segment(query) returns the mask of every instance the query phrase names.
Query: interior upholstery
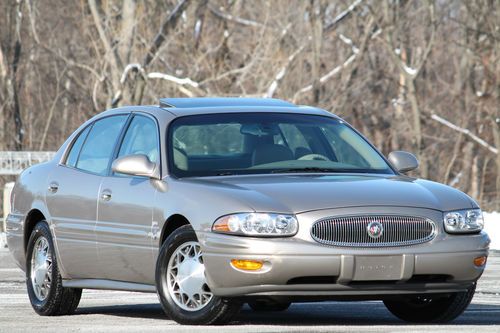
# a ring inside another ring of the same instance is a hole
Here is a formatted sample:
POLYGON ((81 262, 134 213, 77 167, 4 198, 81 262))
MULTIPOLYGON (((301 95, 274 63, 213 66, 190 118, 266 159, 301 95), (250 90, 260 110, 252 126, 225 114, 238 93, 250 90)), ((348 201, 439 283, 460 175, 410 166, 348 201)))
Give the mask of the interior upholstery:
POLYGON ((282 145, 274 144, 264 144, 257 147, 254 151, 252 157, 252 164, 255 165, 271 163, 281 161, 289 160, 293 160, 294 158, 292 151, 289 148, 282 145))

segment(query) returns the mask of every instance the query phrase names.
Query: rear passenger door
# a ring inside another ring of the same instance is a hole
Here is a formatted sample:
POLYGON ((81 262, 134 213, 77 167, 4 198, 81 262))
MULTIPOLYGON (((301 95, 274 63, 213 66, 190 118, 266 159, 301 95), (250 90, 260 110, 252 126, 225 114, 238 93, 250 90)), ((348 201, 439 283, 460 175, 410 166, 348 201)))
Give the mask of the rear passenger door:
POLYGON ((73 142, 65 161, 56 167, 49 176, 46 197, 47 206, 53 222, 55 238, 62 268, 67 275, 72 278, 99 278, 98 260, 95 234, 94 230, 97 218, 97 200, 101 183, 111 161, 112 154, 118 138, 129 115, 118 115, 100 119, 83 129, 73 142))
MULTIPOLYGON (((101 270, 106 279, 133 282, 154 284, 154 276, 155 264, 152 252, 152 243, 151 238, 154 227, 152 223, 154 197, 156 192, 153 181, 146 177, 132 176, 120 174, 114 174, 111 170, 109 175, 103 179, 98 204, 98 220, 96 231, 98 246, 98 253, 101 270)), ((135 114, 130 122, 121 142, 115 154, 116 158, 134 154, 142 154, 147 156, 151 162, 160 163, 160 154, 159 129, 155 119, 147 115, 135 114)))

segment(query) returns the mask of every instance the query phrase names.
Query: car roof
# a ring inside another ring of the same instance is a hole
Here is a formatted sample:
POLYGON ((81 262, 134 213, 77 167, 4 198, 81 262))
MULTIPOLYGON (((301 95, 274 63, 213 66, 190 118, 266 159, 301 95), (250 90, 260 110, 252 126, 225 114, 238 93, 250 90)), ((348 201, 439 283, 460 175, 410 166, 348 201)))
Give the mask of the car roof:
POLYGON ((191 115, 226 113, 250 113, 259 112, 266 113, 270 112, 279 113, 289 113, 318 115, 339 118, 335 115, 322 109, 308 106, 298 105, 282 100, 269 98, 255 98, 221 97, 214 98, 208 97, 198 97, 194 98, 164 98, 160 99, 159 106, 152 105, 146 106, 125 106, 109 110, 100 114, 100 116, 125 112, 138 111, 146 112, 156 116, 162 113, 167 112, 175 117, 179 117, 191 115))
POLYGON ((333 116, 332 114, 324 110, 307 106, 300 106, 283 100, 271 98, 251 98, 229 97, 198 97, 196 98, 164 98, 160 99, 160 108, 168 111, 176 116, 180 116, 200 114, 228 113, 253 112, 265 112, 294 113, 333 116))
POLYGON ((208 107, 238 106, 263 106, 286 107, 296 107, 296 105, 292 103, 278 99, 270 98, 251 98, 229 97, 198 97, 194 98, 163 98, 159 99, 160 107, 171 108, 185 108, 208 107))

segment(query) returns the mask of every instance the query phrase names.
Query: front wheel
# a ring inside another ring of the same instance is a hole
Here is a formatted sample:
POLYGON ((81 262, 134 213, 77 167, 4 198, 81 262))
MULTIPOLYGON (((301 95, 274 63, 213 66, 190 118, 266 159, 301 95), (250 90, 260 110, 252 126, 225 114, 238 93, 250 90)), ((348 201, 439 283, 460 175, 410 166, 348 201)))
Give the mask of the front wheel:
POLYGON ((34 228, 29 239, 26 256, 26 279, 27 289, 30 301, 33 308, 39 315, 47 316, 66 315, 73 313, 78 306, 81 296, 82 290, 74 288, 66 288, 62 286, 62 278, 60 274, 53 242, 49 227, 46 221, 40 221, 34 228))
POLYGON ((445 295, 440 295, 436 296, 430 295, 408 296, 403 296, 396 299, 385 300, 384 303, 388 310, 397 317, 408 322, 423 323, 445 323, 451 321, 463 313, 471 301, 474 295, 476 286, 474 283, 466 292, 452 293, 445 295))
POLYGON ((214 295, 207 284, 205 277, 205 267, 200 246, 193 230, 189 224, 175 230, 165 241, 161 248, 158 258, 156 269, 156 283, 160 302, 166 314, 172 319, 181 324, 196 325, 221 324, 228 322, 240 311, 241 303, 232 299, 222 298, 214 295))

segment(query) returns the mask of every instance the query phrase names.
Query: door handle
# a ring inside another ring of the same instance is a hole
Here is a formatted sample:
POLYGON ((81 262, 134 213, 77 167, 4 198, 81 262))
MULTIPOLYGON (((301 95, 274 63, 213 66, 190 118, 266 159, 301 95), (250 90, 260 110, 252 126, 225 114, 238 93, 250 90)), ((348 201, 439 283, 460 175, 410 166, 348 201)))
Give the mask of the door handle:
POLYGON ((111 198, 112 197, 111 192, 107 191, 103 191, 101 195, 101 199, 104 201, 109 201, 111 198))
POLYGON ((49 184, 48 188, 49 192, 54 193, 56 193, 58 191, 59 185, 55 182, 53 182, 49 184))

